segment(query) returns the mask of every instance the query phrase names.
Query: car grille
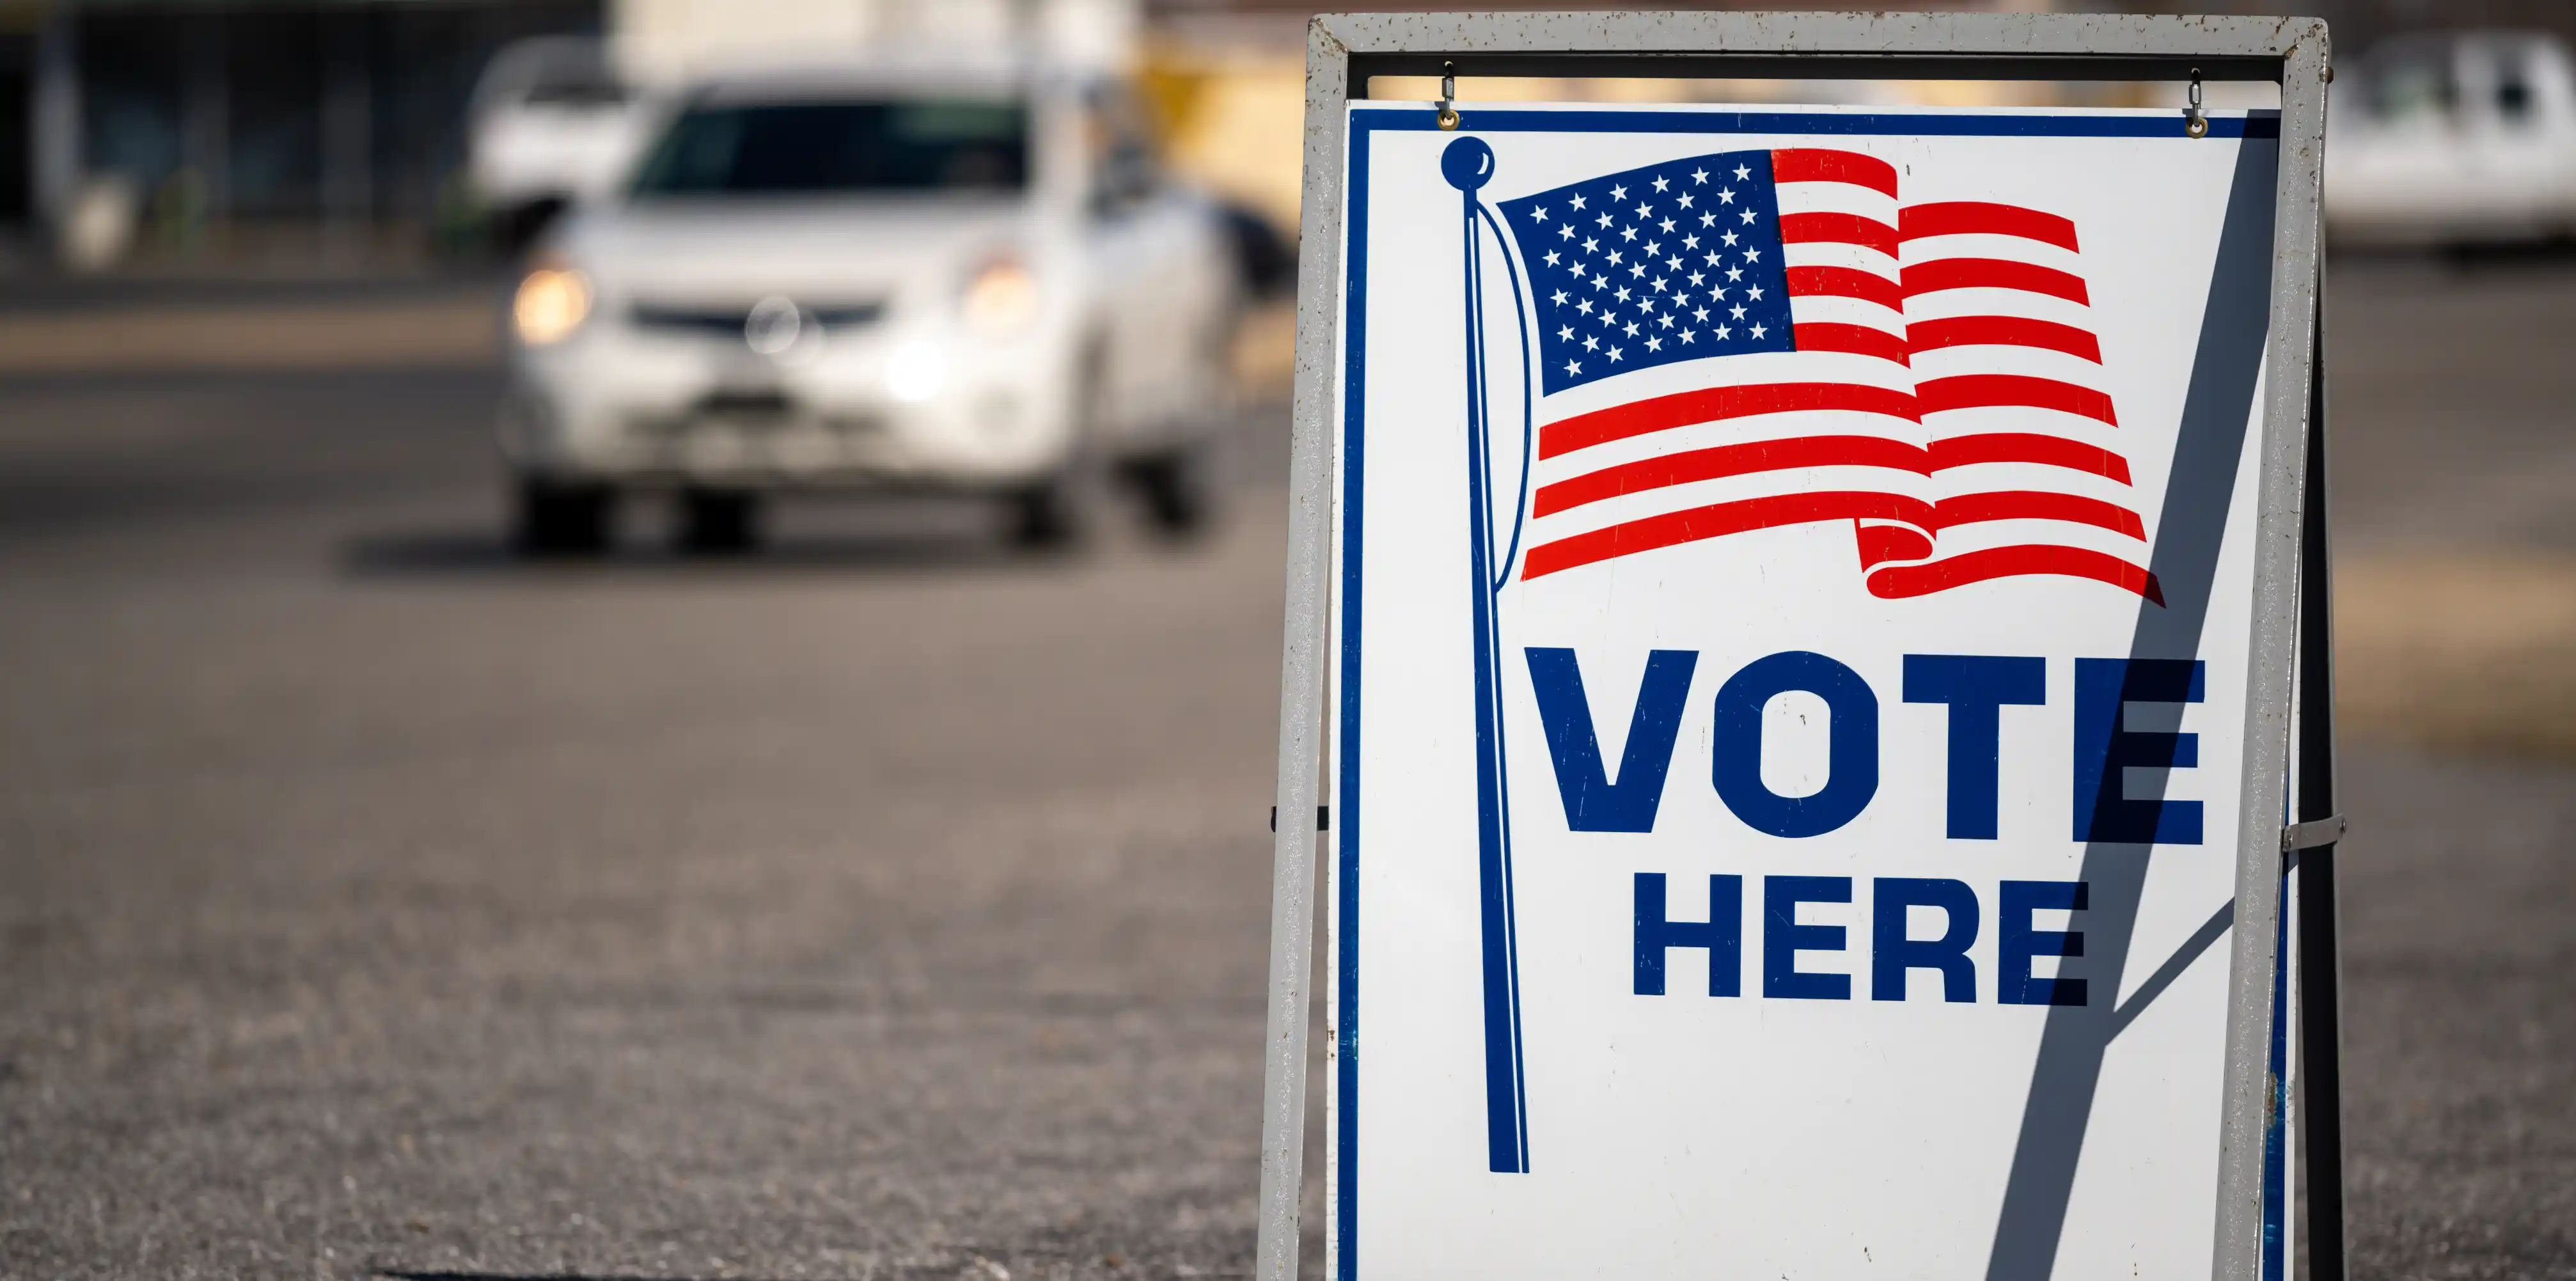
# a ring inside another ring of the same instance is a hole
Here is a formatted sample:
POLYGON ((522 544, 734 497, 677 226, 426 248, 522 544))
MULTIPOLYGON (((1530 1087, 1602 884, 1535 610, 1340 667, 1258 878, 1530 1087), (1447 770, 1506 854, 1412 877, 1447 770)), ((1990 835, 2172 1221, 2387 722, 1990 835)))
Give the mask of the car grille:
MULTIPOLYGON (((703 307, 640 303, 629 308, 629 322, 638 329, 672 333, 689 333, 742 341, 750 307, 703 307)), ((886 306, 880 301, 852 303, 816 304, 798 303, 805 317, 828 332, 864 327, 881 318, 886 306)))

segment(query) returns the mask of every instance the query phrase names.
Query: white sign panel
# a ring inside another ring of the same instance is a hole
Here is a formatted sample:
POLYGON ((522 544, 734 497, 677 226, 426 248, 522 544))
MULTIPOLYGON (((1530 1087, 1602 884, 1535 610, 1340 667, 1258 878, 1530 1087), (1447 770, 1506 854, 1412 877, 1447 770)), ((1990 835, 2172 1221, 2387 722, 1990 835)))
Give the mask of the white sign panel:
POLYGON ((2256 468, 2279 123, 2271 113, 2214 113, 2201 139, 2174 112, 1552 107, 1466 108, 1467 128, 1444 133, 1426 108, 1350 107, 1335 475, 1332 1241, 1338 1277, 2206 1277, 2212 1256, 2253 592, 2256 468))

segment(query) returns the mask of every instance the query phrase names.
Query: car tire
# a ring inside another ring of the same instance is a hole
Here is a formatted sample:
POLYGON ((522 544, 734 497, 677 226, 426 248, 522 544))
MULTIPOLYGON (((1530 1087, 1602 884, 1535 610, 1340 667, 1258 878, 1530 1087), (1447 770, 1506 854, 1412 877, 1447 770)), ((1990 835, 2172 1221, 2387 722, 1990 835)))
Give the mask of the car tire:
POLYGON ((1176 540, 1202 535, 1219 521, 1226 495, 1219 448, 1211 441, 1166 450, 1137 460, 1128 467, 1128 478, 1142 504, 1153 532, 1176 540))
POLYGON ((606 550, 616 497, 609 487, 530 477, 521 479, 515 495, 514 543, 523 555, 538 556, 591 555, 606 550))
POLYGON ((1096 469, 1084 460, 1078 460, 1045 481, 1013 492, 1007 501, 1010 542, 1017 547, 1032 550, 1064 550, 1083 544, 1093 533, 1097 516, 1096 469))
POLYGON ((679 542, 683 551, 698 555, 740 555, 755 549, 760 541, 760 501, 756 494, 733 490, 689 489, 680 494, 679 542))

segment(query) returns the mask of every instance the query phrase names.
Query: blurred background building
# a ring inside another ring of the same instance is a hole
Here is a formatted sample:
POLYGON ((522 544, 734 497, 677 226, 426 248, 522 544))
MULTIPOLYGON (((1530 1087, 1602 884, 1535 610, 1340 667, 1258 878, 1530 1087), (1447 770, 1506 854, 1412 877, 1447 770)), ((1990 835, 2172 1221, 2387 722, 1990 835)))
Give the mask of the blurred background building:
MULTIPOLYGON (((634 96, 715 68, 790 54, 805 61, 911 44, 1019 44, 1140 73, 1156 107, 1174 169, 1288 232, 1295 220, 1304 19, 1317 5, 1276 0, 323 0, 0 0, 0 262, 98 268, 114 262, 300 265, 417 257, 519 243, 559 200, 608 180, 631 145, 634 96)), ((2345 60, 2397 33, 2430 28, 2513 28, 2576 36, 2576 7, 2551 0, 2320 0, 2283 6, 2014 0, 2001 8, 2298 10, 2328 17, 2345 60)), ((1504 87, 1506 96, 1768 96, 1779 88, 1545 84, 1504 87)))

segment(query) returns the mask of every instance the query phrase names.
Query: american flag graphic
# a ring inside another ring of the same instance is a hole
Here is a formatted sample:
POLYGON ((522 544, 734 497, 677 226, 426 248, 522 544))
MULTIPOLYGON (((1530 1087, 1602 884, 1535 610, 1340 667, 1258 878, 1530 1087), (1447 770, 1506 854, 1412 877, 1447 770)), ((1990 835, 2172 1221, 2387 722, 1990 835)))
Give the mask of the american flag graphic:
POLYGON ((1635 168, 1496 203, 1529 279, 1539 400, 1521 580, 1743 531, 1817 522, 1850 522, 1867 589, 1883 598, 1909 597, 2013 575, 2066 575, 2114 585, 2161 604, 2093 328, 2075 224, 2047 210, 1987 202, 1905 202, 1895 165, 1853 150, 1785 148, 1704 155, 1635 168))

